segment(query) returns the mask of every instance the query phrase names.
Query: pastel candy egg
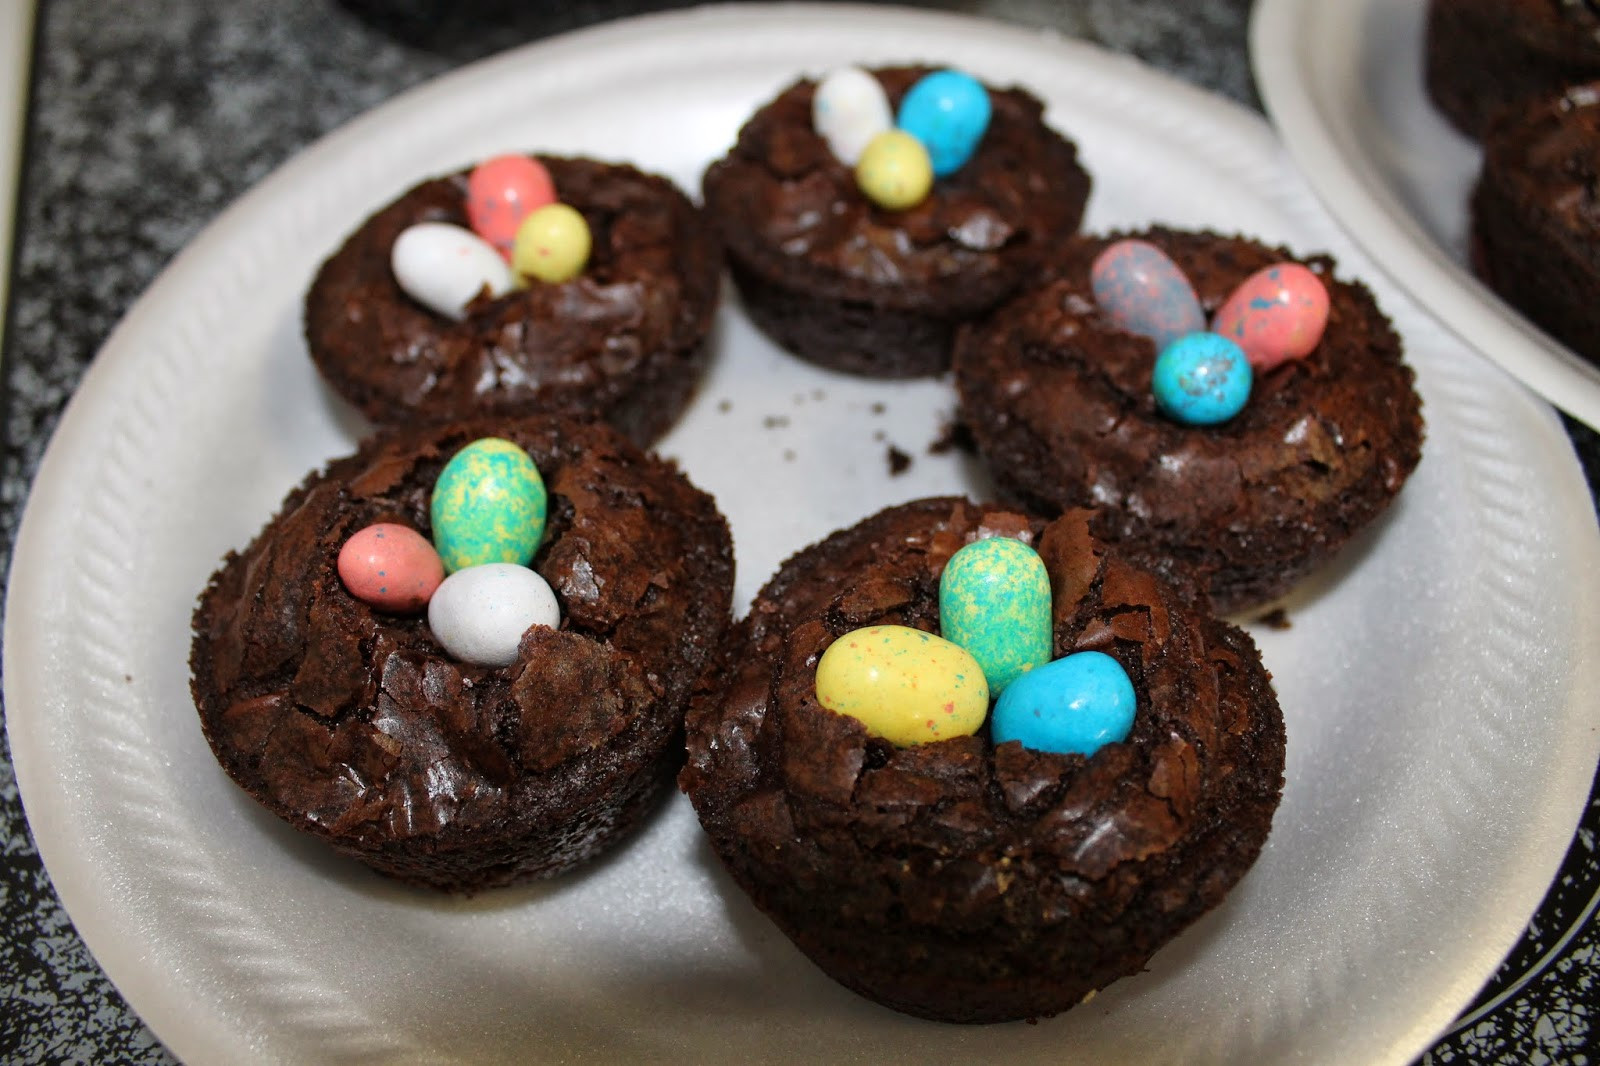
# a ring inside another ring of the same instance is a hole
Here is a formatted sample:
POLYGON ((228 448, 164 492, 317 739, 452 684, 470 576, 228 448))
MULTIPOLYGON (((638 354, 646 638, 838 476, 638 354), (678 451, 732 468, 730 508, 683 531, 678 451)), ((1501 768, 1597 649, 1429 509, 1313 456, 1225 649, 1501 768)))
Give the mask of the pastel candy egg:
POLYGON ((472 231, 448 223, 425 222, 413 225, 401 232, 391 247, 391 270, 399 286, 409 297, 438 314, 458 320, 464 316, 467 305, 485 290, 493 297, 506 293, 514 287, 514 279, 508 266, 495 249, 472 231))
POLYGON ((1227 338, 1214 333, 1192 333, 1170 344, 1157 356, 1152 379, 1152 388, 1157 405, 1170 418, 1188 425, 1215 425, 1229 420, 1241 410, 1249 397, 1252 381, 1251 367, 1240 347, 1227 338))
POLYGON ((428 624, 435 638, 454 659, 472 664, 503 667, 515 662, 520 639, 530 626, 539 625, 558 628, 561 616, 555 595, 543 577, 527 567, 506 563, 492 563, 456 571, 441 583, 429 603, 428 624))
POLYGON ((869 73, 858 67, 848 66, 831 71, 818 85, 813 95, 812 108, 813 128, 828 144, 835 157, 848 166, 854 167, 868 144, 878 134, 892 128, 893 122, 889 101, 881 83, 869 73))
POLYGON ((873 138, 861 155, 856 167, 857 182, 863 193, 876 204, 888 210, 905 210, 920 204, 927 196, 932 187, 933 173, 927 150, 919 140, 910 134, 899 130, 887 130, 873 138))
POLYGON ((1051 585, 1045 566, 1037 552, 1021 541, 1005 537, 989 537, 961 547, 946 563, 940 582, 940 628, 943 636, 968 651, 983 669, 991 694, 999 694, 1022 673, 1050 661, 1052 648, 1051 585))
POLYGON ((553 180, 544 164, 527 156, 512 154, 487 160, 475 167, 468 178, 466 206, 469 223, 477 234, 496 247, 504 259, 510 260, 518 228, 529 213, 557 200, 553 180))
POLYGON ((869 733, 901 747, 974 734, 980 727, 988 710, 989 690, 980 666, 966 650, 938 636, 905 626, 879 625, 847 632, 827 648, 817 665, 816 698, 827 708, 859 720, 869 733))
POLYGON ((1092 755, 1103 745, 1126 740, 1134 720, 1137 698, 1128 675, 1117 660, 1101 652, 1089 651, 1072 654, 1031 670, 1012 683, 997 701, 991 721, 991 736, 996 745, 1015 739, 1031 750, 1092 755))
POLYGON ((897 117, 898 127, 918 138, 927 148, 935 175, 942 177, 955 172, 972 157, 989 125, 992 110, 988 92, 980 82, 966 73, 948 69, 933 72, 918 80, 902 98, 897 117))
POLYGON ((525 565, 531 560, 543 536, 547 511, 547 491, 537 468, 526 452, 511 441, 491 437, 473 441, 454 455, 440 473, 433 490, 430 511, 434 542, 447 572, 452 573, 469 567, 498 562, 525 565))
POLYGON ((1147 337, 1155 343, 1158 352, 1180 337, 1205 330, 1205 316, 1194 289, 1181 268, 1156 245, 1142 240, 1127 239, 1113 242, 1097 256, 1090 270, 1091 287, 1098 309, 1121 330, 1147 337))
POLYGON ((1253 368, 1264 373, 1284 362, 1308 355, 1322 339, 1329 315, 1329 296, 1324 284, 1313 271, 1298 263, 1283 263, 1262 269, 1243 281, 1213 317, 1213 330, 1240 345, 1253 368))
POLYGON ((517 231, 513 256, 513 267, 521 274, 549 283, 561 283, 578 276, 587 264, 592 248, 592 240, 590 230, 582 214, 568 204, 554 203, 541 208, 526 217, 517 231))
POLYGON ((413 613, 425 607, 444 577, 443 563, 433 545, 418 532, 406 526, 393 523, 377 523, 360 529, 343 544, 337 559, 337 572, 346 589, 356 598, 378 610, 399 614, 413 613))

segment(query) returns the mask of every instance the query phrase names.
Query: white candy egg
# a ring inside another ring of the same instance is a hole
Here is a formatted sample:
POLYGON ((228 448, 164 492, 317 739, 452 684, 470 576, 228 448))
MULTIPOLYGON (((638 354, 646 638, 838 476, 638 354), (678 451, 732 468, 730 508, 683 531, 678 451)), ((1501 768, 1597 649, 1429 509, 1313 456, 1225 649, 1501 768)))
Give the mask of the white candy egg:
POLYGON ((480 665, 503 667, 515 662, 520 637, 532 625, 542 625, 555 628, 560 624, 559 605, 549 585, 535 570, 509 563, 491 563, 458 570, 440 583, 428 605, 428 622, 436 640, 457 660, 480 665))
POLYGON ((397 237, 391 249, 391 269, 398 284, 412 298, 440 315, 459 320, 464 315, 467 304, 486 287, 493 297, 512 290, 515 282, 510 267, 493 246, 471 231, 449 223, 425 222, 410 226, 397 237))
POLYGON ((826 140, 835 156, 847 166, 854 167, 869 142, 880 133, 893 128, 894 122, 888 99, 882 86, 874 76, 859 67, 847 66, 832 71, 820 82, 813 96, 812 120, 815 131, 826 140))

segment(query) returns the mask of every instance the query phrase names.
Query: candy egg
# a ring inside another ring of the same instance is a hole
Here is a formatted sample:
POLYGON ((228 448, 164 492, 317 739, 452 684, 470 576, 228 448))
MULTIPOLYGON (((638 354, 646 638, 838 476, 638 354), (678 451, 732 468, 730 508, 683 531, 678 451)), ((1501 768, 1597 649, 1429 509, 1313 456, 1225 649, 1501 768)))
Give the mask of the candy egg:
POLYGON ((543 163, 526 156, 513 154, 487 160, 475 167, 468 178, 466 207, 470 226, 477 234, 496 247, 504 259, 510 260, 518 228, 527 215, 557 199, 552 178, 543 163))
POLYGON ((1119 329, 1151 338, 1158 352, 1182 336, 1206 330, 1205 316, 1192 285, 1180 267, 1157 246, 1144 240, 1126 239, 1109 244, 1096 258, 1090 269, 1091 288, 1098 307, 1119 329))
POLYGON ((854 167, 868 144, 876 135, 894 127, 890 105, 881 83, 869 73, 858 67, 848 66, 831 71, 818 85, 813 95, 812 112, 813 128, 828 144, 835 157, 848 166, 854 167))
POLYGON ((547 514, 547 492, 539 472, 528 453, 510 441, 492 437, 475 440, 454 455, 437 478, 431 499, 430 512, 434 541, 447 572, 451 572, 496 561, 525 565, 531 560, 542 538, 547 514))
POLYGON ((530 626, 543 625, 554 629, 560 625, 559 605, 551 588, 542 576, 527 567, 505 563, 493 563, 459 570, 448 577, 438 587, 429 603, 428 624, 436 640, 458 661, 502 668, 515 662, 520 639, 530 626))
POLYGON ((1029 671, 1011 684, 996 703, 991 724, 991 736, 996 744, 1017 739, 1024 747, 1039 751, 1093 755, 1102 745, 1126 740, 1134 719, 1137 699, 1130 678, 1117 660, 1101 652, 1089 651, 1072 654, 1029 671))
POLYGON ((947 176, 962 167, 975 152, 989 124, 992 110, 988 92, 980 82, 966 73, 948 69, 933 72, 918 80, 902 98, 897 117, 897 126, 920 140, 927 147, 935 176, 947 176))
POLYGON ((344 543, 337 558, 337 572, 346 589, 356 598, 379 610, 400 614, 416 612, 426 605, 444 577, 443 565, 433 545, 416 530, 394 523, 377 523, 359 530, 344 543))
POLYGON ((846 633, 827 648, 818 664, 816 678, 817 699, 828 709, 858 719, 870 734, 902 747, 976 733, 986 716, 989 694, 982 670, 967 651, 938 636, 901 625, 876 625, 846 633))
POLYGON ((1152 380, 1152 388, 1158 407, 1170 418, 1188 425, 1212 425, 1222 423, 1235 416, 1248 400, 1252 381, 1251 367, 1240 347, 1227 338, 1214 333, 1193 333, 1179 339, 1166 347, 1156 359, 1152 380))
POLYGON ((391 270, 401 289, 410 297, 436 313, 457 320, 464 316, 467 305, 486 289, 490 296, 500 296, 514 288, 514 279, 505 262, 494 248, 471 231, 448 223, 425 222, 413 225, 401 232, 391 247, 391 270))
POLYGON ((1052 650, 1051 591, 1050 578, 1038 553, 1021 541, 1006 537, 991 537, 964 546, 947 561, 940 580, 940 628, 943 636, 968 651, 983 669, 991 694, 1000 694, 1019 674, 1050 661, 1052 650))
POLYGON ((932 187, 933 173, 927 150, 917 138, 901 130, 887 130, 874 137, 862 153, 855 170, 858 184, 864 194, 876 204, 888 210, 904 210, 915 206, 925 199, 932 187))
POLYGON ((513 267, 521 274, 549 283, 562 283, 579 275, 586 265, 592 249, 590 230, 582 214, 567 204, 555 203, 541 208, 524 219, 516 234, 513 256, 513 267))
POLYGON ((1264 372, 1284 362, 1303 357, 1316 348, 1325 330, 1329 313, 1329 297, 1325 285, 1311 269, 1296 263, 1283 263, 1262 269, 1242 282, 1213 317, 1213 330, 1239 344, 1254 369, 1264 372))

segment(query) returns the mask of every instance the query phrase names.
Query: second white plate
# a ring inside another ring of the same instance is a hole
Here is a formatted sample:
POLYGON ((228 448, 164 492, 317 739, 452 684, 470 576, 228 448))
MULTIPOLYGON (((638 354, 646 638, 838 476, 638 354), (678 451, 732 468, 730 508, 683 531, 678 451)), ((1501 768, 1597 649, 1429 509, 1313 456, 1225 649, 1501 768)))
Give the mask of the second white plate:
POLYGON ((1425 93, 1422 69, 1426 0, 1259 0, 1251 24, 1251 59, 1262 98, 1296 164, 1333 215, 1388 275, 1460 336, 1536 392, 1590 426, 1600 429, 1600 369, 1552 339, 1475 278, 1467 264, 1468 198, 1479 168, 1478 146, 1455 131, 1433 108, 1425 93))
MULTIPOLYGON (((1314 202, 1263 120, 1094 47, 972 19, 871 7, 748 4, 620 23, 526 48, 446 77, 347 126, 275 173, 206 230, 132 309, 88 371, 40 467, 15 552, 5 628, 5 696, 17 776, 37 843, 69 913, 105 969, 159 1036, 186 1062, 872 1061, 1409 1063, 1475 993, 1522 930, 1568 845, 1594 769, 1599 538, 1579 469, 1554 417, 1373 277, 1419 371, 1430 432, 1422 465, 1390 514, 1291 605, 1292 628, 1257 633, 1289 721, 1288 787, 1265 855, 1223 906, 1094 1001, 1044 1024, 971 1028, 922 1023, 873 1006, 828 981, 798 955, 722 874, 681 796, 615 854, 571 877, 463 901, 408 891, 332 854, 260 811, 219 770, 201 735, 186 683, 193 600, 223 553, 248 541, 305 471, 350 448, 364 427, 318 383, 299 338, 300 300, 317 263, 361 217, 415 180, 509 148, 539 148, 634 160, 692 188, 753 108, 797 75, 846 62, 937 59, 1038 91, 1095 176, 1089 226, 1209 225, 1341 256, 1346 274, 1371 275, 1314 202)), ((711 375, 664 449, 721 502, 736 536, 740 608, 784 556, 832 529, 914 495, 985 490, 965 456, 927 453, 955 404, 947 382, 868 382, 821 373, 774 350, 731 303, 721 314, 711 375), (891 444, 915 457, 909 471, 891 473, 891 444)))

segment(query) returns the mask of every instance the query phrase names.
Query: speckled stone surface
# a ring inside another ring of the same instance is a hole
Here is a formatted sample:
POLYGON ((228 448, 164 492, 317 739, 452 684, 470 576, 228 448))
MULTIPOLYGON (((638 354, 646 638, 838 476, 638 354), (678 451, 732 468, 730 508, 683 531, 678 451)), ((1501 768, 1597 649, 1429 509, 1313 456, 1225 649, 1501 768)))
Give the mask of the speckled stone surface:
MULTIPOLYGON (((112 6, 85 0, 43 0, 21 197, 13 297, 3 353, 4 453, 0 468, 0 562, 7 562, 21 508, 43 447, 86 364, 122 315, 174 254, 236 197, 319 135, 407 87, 468 61, 532 39, 632 13, 687 5, 681 0, 578 0, 565 6, 510 0, 344 0, 129 0, 112 6)), ((26 829, 7 751, 0 751, 0 1062, 171 1062, 170 1056, 107 982, 62 911, 26 829)), ((1600 1042, 1600 1020, 1588 1004, 1600 998, 1600 933, 1589 910, 1600 883, 1599 798, 1591 802, 1564 869, 1524 939, 1459 1027, 1425 1061, 1453 1063, 1587 1063, 1600 1042)), ((1246 50, 1248 0, 946 0, 929 6, 966 10, 1095 40, 1256 107, 1246 50)), ((1600 436, 1568 422, 1593 489, 1600 482, 1600 436)))

